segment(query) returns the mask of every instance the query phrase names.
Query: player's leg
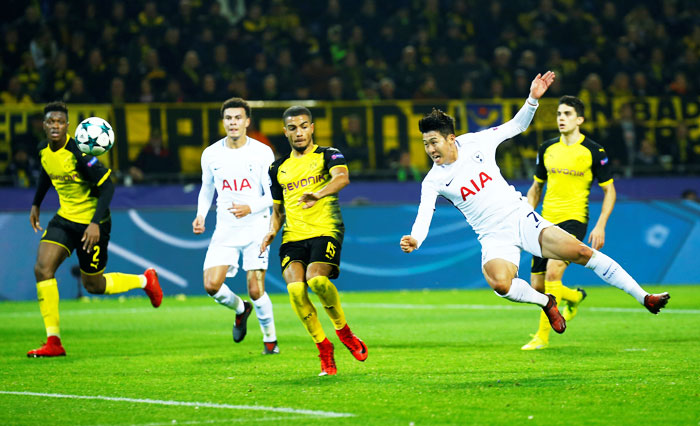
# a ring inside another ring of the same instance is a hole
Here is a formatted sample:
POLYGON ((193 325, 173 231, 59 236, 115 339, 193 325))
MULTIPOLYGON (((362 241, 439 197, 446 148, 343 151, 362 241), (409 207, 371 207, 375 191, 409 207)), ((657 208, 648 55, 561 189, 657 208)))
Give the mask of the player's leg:
POLYGON ((645 291, 616 261, 599 251, 592 249, 557 227, 549 227, 542 230, 540 234, 540 241, 542 252, 545 257, 562 260, 567 260, 582 265, 591 270, 607 283, 620 289, 631 295, 651 312, 655 314, 665 306, 670 297, 668 293, 652 294, 645 291))
MULTIPOLYGON (((532 339, 520 348, 523 350, 532 350, 543 349, 548 346, 550 325, 548 317, 547 317, 542 310, 539 315, 538 329, 534 335, 531 335, 532 339)), ((531 270, 531 278, 530 285, 536 290, 541 293, 550 293, 545 287, 545 273, 548 260, 537 256, 533 256, 531 270)), ((559 303, 558 298, 556 303, 559 303)))
POLYGON ((55 273, 62 262, 70 255, 70 251, 65 245, 50 241, 42 240, 39 245, 36 262, 34 268, 39 306, 45 326, 47 337, 47 342, 39 348, 27 352, 27 357, 39 357, 62 356, 66 354, 61 342, 60 337, 59 295, 55 273))
POLYGON ((260 326, 263 337, 263 354, 269 355, 280 353, 277 339, 272 302, 265 290, 265 279, 266 271, 262 269, 247 270, 247 279, 248 293, 251 298, 260 326))
MULTIPOLYGON (((554 259, 551 263, 551 270, 548 266, 546 281, 552 282, 556 286, 558 281, 560 284, 561 301, 563 302, 562 314, 567 321, 571 320, 576 316, 579 305, 586 296, 586 292, 581 288, 572 289, 563 284, 563 275, 569 262, 562 262, 554 259)), ((587 231, 587 223, 580 222, 576 220, 568 220, 557 224, 561 229, 569 233, 581 242, 584 238, 587 231)))
MULTIPOLYGON (((265 290, 265 282, 266 270, 268 266, 269 254, 269 248, 260 254, 260 243, 263 239, 263 235, 256 235, 251 243, 246 246, 243 250, 243 268, 246 272, 247 285, 247 289, 257 316, 263 336, 263 349, 262 353, 266 355, 278 354, 280 352, 277 340, 272 302, 265 290)), ((267 224, 263 229, 261 230, 268 230, 267 224)))
POLYGON ((333 345, 327 338, 318 318, 317 311, 308 296, 308 287, 305 281, 306 272, 304 263, 299 260, 292 261, 285 253, 299 253, 299 247, 291 243, 286 243, 281 246, 280 251, 280 256, 282 260, 283 275, 286 281, 291 304, 293 309, 316 344, 318 350, 321 363, 321 373, 318 375, 333 375, 337 374, 337 368, 334 359, 334 349, 333 345))
POLYGON ((487 255, 481 257, 486 261, 482 267, 482 271, 487 282, 496 293, 497 295, 511 301, 521 303, 529 303, 536 304, 541 307, 546 314, 553 329, 559 333, 563 333, 566 327, 565 322, 557 308, 556 300, 553 296, 540 293, 534 289, 525 281, 517 277, 517 265, 511 261, 500 258, 494 257, 487 260, 487 255))
MULTIPOLYGON (((203 274, 203 279, 205 291, 219 304, 233 310, 236 314, 232 330, 232 334, 234 342, 238 343, 242 341, 247 333, 247 320, 253 309, 251 304, 245 301, 236 294, 224 283, 227 276, 234 276, 237 270, 237 266, 224 265, 208 266, 212 261, 212 257, 208 255, 212 252, 211 247, 205 260, 205 268, 203 274)), ((235 256, 236 264, 238 260, 235 256)))
POLYGON ((341 341, 350 351, 355 358, 360 361, 365 361, 368 355, 368 350, 366 344, 352 332, 347 322, 336 286, 329 280, 339 276, 339 266, 342 246, 339 241, 331 237, 318 237, 310 240, 311 244, 310 263, 306 272, 306 278, 308 285, 319 298, 327 314, 333 322, 336 333, 341 341))
POLYGON ((108 260, 108 250, 111 228, 111 220, 100 223, 100 240, 87 252, 80 244, 76 249, 81 271, 81 281, 86 290, 92 294, 120 294, 135 289, 144 289, 154 307, 160 306, 162 299, 162 293, 155 270, 151 268, 146 270, 143 274, 130 274, 114 272, 104 273, 108 260))

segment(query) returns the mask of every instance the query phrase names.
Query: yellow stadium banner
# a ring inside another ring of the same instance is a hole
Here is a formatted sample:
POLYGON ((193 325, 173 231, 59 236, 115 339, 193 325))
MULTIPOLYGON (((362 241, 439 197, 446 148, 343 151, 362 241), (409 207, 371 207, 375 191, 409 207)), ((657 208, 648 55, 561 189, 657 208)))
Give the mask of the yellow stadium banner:
MULTIPOLYGON (((314 116, 316 142, 320 145, 332 145, 348 152, 347 157, 355 169, 367 171, 388 169, 405 150, 410 153, 411 163, 426 171, 430 165, 424 151, 417 123, 420 117, 438 107, 456 118, 456 134, 497 126, 510 119, 524 103, 523 99, 498 100, 397 101, 287 102, 251 101, 254 129, 251 136, 267 140, 278 154, 288 153, 289 148, 283 134, 282 112, 294 103, 308 107, 314 116)), ((70 133, 83 118, 94 116, 105 118, 114 128, 116 140, 113 150, 99 159, 117 171, 126 171, 147 142, 153 128, 161 133, 164 143, 176 158, 182 174, 195 175, 200 173, 200 155, 204 148, 224 136, 218 103, 199 103, 155 104, 128 104, 115 107, 108 105, 69 105, 70 133)), ((632 104, 636 121, 646 129, 648 138, 659 143, 672 143, 676 125, 682 122, 687 125, 693 138, 700 138, 700 97, 646 98, 614 99, 604 104, 586 105, 586 120, 582 128, 588 134, 597 135, 618 121, 622 105, 632 104)), ((558 134, 556 123, 557 99, 543 99, 534 121, 527 131, 499 149, 500 164, 506 177, 529 176, 539 143, 558 134)), ((12 158, 13 141, 30 131, 30 119, 42 113, 42 106, 20 107, 0 105, 0 171, 4 171, 12 158)), ((606 140, 597 140, 604 145, 606 140)))

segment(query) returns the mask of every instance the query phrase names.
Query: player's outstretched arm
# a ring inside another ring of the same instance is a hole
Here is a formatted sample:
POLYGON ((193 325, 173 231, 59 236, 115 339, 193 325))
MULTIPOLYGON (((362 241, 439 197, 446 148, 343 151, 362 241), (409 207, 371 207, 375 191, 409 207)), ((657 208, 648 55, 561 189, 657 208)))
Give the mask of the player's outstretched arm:
POLYGON ((400 242, 400 246, 403 252, 407 253, 411 253, 413 251, 417 249, 418 245, 417 240, 411 236, 409 235, 405 235, 401 238, 400 242))
POLYGON ((43 229, 40 225, 39 218, 40 214, 40 210, 38 205, 32 205, 30 212, 30 223, 35 233, 38 231, 42 231, 43 229))
POLYGON ((531 84, 530 92, 529 96, 535 99, 541 98, 553 82, 555 78, 555 74, 551 71, 547 71, 544 75, 538 74, 534 79, 531 84))
POLYGON ((205 219, 201 215, 197 215, 193 222, 192 221, 193 233, 196 234, 201 234, 206 231, 205 230, 205 219))

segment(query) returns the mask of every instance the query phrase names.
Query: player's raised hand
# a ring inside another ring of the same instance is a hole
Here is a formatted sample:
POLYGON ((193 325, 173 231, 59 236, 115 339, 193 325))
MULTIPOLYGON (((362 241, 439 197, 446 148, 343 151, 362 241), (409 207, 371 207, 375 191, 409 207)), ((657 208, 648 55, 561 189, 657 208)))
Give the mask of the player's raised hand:
POLYGON ((83 250, 90 254, 93 247, 98 243, 100 238, 100 234, 99 225, 95 223, 90 223, 85 230, 81 240, 83 243, 83 250))
POLYGON ((39 217, 39 207, 35 205, 34 204, 31 208, 30 213, 30 223, 35 233, 38 231, 42 231, 44 229, 40 226, 39 217))
POLYGON ((410 253, 418 248, 418 244, 416 239, 409 235, 405 235, 401 238, 400 242, 400 246, 402 250, 406 253, 410 253))
POLYGON ((228 211, 233 214, 236 218, 241 218, 251 213, 251 210, 249 205, 242 205, 234 203, 232 203, 231 207, 228 207, 228 211))
POLYGON ((204 218, 200 215, 197 215, 192 224, 193 228, 193 233, 196 234, 202 234, 205 230, 205 222, 204 218))
POLYGON ((534 79, 531 84, 530 93, 531 98, 538 99, 544 95, 544 94, 554 81, 556 75, 551 71, 547 71, 544 75, 538 74, 534 79))
POLYGON ((302 207, 303 209, 307 209, 314 206, 315 204, 320 198, 316 193, 310 192, 305 192, 299 199, 298 204, 304 204, 302 207))
POLYGON ((263 254, 269 245, 271 244, 275 237, 276 233, 270 232, 268 232, 264 237, 262 242, 260 246, 260 254, 263 254))

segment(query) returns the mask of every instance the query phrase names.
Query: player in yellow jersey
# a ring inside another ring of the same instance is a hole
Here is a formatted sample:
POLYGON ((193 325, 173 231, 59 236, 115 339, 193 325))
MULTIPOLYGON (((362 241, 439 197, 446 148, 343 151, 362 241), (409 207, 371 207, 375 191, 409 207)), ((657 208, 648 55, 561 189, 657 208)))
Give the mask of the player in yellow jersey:
MULTIPOLYGON (((616 200, 616 193, 606 152, 600 145, 580 133, 580 127, 584 121, 584 103, 574 96, 564 96, 560 99, 557 111, 557 122, 560 133, 560 137, 545 141, 538 150, 537 165, 533 183, 527 194, 528 201, 534 208, 539 204, 546 181, 547 188, 543 203, 542 216, 577 238, 583 240, 587 230, 589 215, 589 196, 592 182, 595 178, 604 192, 604 196, 600 216, 588 238, 588 242, 595 251, 601 249, 605 242, 605 227, 616 200)), ((558 302, 564 301, 562 314, 567 322, 576 315, 579 305, 586 296, 586 292, 579 288, 575 290, 562 285, 562 278, 569 262, 542 258, 533 256, 531 273, 531 284, 538 291, 554 295, 558 302)), ((545 349, 549 343, 550 327, 548 319, 541 315, 538 330, 531 340, 520 349, 525 350, 545 349)))
POLYGON ((39 151, 42 170, 30 213, 30 223, 35 232, 43 230, 39 223, 40 205, 52 184, 58 193, 60 207, 44 232, 39 245, 34 271, 37 282, 37 291, 40 310, 43 317, 48 341, 42 346, 27 353, 27 357, 47 357, 62 356, 66 354, 60 338, 59 317, 59 296, 55 272, 64 260, 76 249, 80 266, 82 282, 87 291, 93 294, 115 294, 138 288, 144 289, 154 307, 158 307, 162 300, 162 293, 155 269, 148 269, 141 275, 114 273, 103 273, 107 263, 111 224, 109 207, 114 191, 114 186, 110 179, 111 170, 103 166, 96 157, 80 152, 74 139, 68 135, 68 110, 64 102, 51 102, 44 107, 44 129, 48 139, 40 144, 39 151))
POLYGON ((331 319, 340 340, 358 361, 365 361, 368 355, 367 346, 350 329, 346 321, 337 290, 330 279, 338 277, 341 248, 344 232, 344 226, 338 201, 337 193, 349 183, 349 173, 344 156, 335 148, 317 146, 313 140, 314 126, 311 113, 306 107, 292 106, 283 113, 284 131, 292 149, 291 153, 277 160, 270 165, 271 190, 273 201, 273 211, 270 228, 261 245, 261 254, 268 247, 284 223, 283 238, 279 253, 284 277, 287 284, 291 305, 316 344, 321 362, 321 375, 335 375, 337 371, 334 358, 334 347, 326 336, 318 318, 317 312, 308 295, 308 287, 319 297, 327 314, 331 319))

